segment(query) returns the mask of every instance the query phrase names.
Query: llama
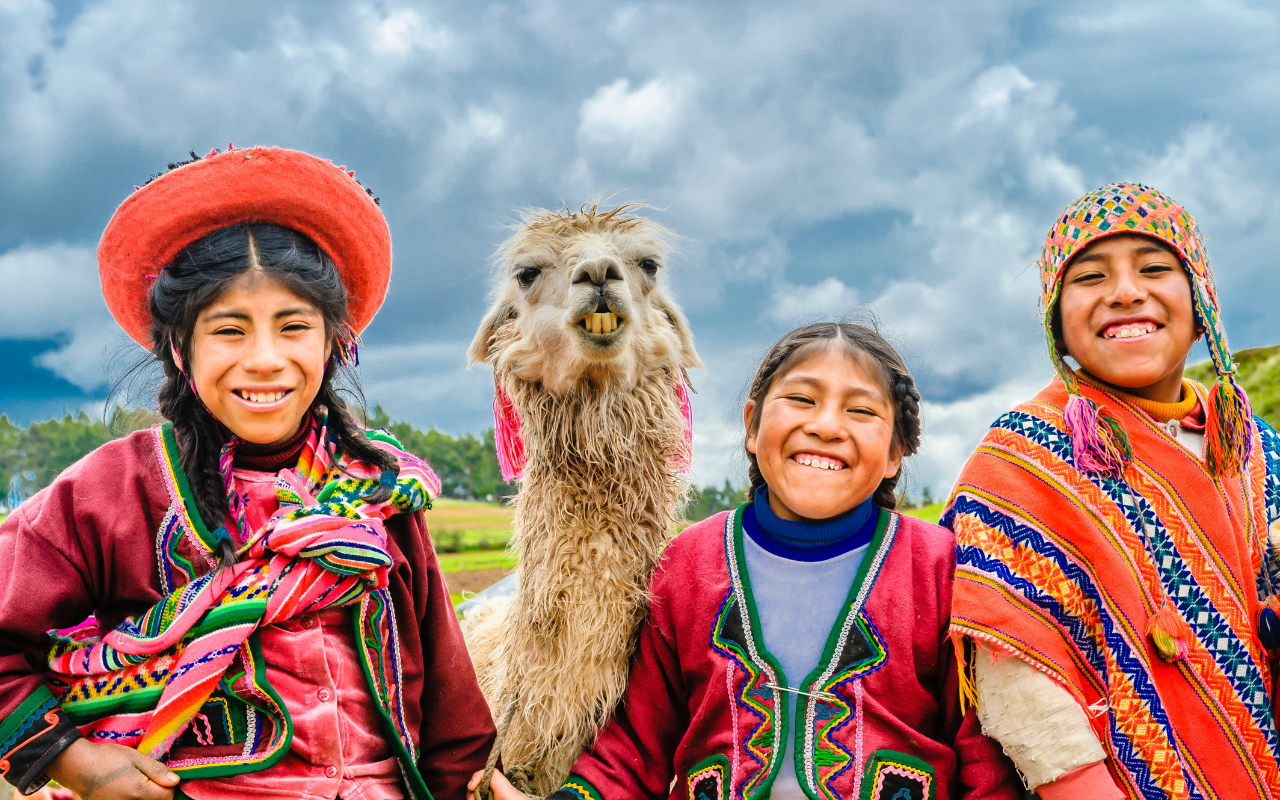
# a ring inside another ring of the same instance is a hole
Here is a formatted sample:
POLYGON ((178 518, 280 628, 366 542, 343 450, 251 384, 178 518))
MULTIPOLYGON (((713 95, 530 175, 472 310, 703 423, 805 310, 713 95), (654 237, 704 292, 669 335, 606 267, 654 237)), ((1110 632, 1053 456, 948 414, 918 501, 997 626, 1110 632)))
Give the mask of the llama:
MULTIPOLYGON (((582 749, 594 739, 623 693, 639 626, 647 610, 646 586, 673 528, 678 505, 688 487, 683 474, 691 454, 686 370, 701 367, 687 322, 670 295, 664 275, 669 231, 634 212, 635 204, 602 211, 597 203, 572 211, 529 210, 499 252, 496 297, 468 352, 469 362, 493 365, 498 396, 494 409, 517 425, 527 461, 514 503, 513 545, 520 559, 518 588, 508 601, 494 601, 468 612, 464 627, 481 686, 498 721, 501 751, 508 777, 523 791, 543 797, 557 790, 582 749)), ((504 464, 521 457, 498 445, 504 464)))

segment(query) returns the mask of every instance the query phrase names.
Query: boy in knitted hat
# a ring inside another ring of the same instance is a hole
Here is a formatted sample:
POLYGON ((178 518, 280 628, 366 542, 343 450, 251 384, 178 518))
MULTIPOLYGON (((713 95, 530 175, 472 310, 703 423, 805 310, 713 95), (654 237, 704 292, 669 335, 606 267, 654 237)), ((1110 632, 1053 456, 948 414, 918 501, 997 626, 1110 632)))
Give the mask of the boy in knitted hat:
POLYGON ((1177 203, 1150 187, 1116 183, 1081 197, 1060 216, 1047 238, 1040 257, 1045 327, 1058 378, 1031 400, 997 420, 963 470, 943 521, 956 532, 959 551, 952 624, 968 696, 977 703, 985 731, 1000 742, 1041 798, 1273 798, 1280 794, 1277 732, 1272 699, 1277 569, 1266 530, 1280 514, 1280 439, 1266 423, 1253 417, 1245 394, 1236 383, 1208 261, 1196 223, 1177 203), (1218 376, 1211 390, 1181 376, 1189 350, 1204 335, 1218 376))

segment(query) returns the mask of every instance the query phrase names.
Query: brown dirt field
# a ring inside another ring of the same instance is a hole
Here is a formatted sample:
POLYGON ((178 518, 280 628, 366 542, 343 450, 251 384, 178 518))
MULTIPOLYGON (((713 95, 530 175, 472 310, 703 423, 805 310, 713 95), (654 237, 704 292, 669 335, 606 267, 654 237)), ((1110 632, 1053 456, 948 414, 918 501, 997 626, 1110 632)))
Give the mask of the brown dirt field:
POLYGON ((506 576, 510 571, 503 569, 482 569, 445 573, 444 577, 449 588, 450 593, 457 594, 464 592, 478 592, 497 582, 506 576))

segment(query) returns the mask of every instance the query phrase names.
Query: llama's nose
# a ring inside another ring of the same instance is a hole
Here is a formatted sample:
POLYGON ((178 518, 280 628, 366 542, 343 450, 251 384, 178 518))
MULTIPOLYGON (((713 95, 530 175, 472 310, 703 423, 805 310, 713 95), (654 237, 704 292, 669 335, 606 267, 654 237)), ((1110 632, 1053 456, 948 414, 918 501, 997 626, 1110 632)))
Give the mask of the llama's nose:
POLYGON ((587 262, 580 263, 575 267, 572 280, 573 285, 588 283, 594 284, 601 292, 609 281, 622 281, 622 273, 616 262, 612 259, 598 259, 587 262))

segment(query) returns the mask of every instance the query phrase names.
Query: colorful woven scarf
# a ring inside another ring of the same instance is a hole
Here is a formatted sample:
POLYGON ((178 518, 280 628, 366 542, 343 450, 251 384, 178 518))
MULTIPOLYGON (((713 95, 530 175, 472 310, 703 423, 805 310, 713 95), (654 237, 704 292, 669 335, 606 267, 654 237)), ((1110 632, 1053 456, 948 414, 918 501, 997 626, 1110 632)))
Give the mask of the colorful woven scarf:
POLYGON ((411 513, 427 506, 440 489, 439 480, 425 463, 398 450, 393 440, 377 431, 365 434, 379 447, 395 453, 400 463, 399 474, 377 471, 347 456, 334 459, 325 424, 315 424, 294 469, 280 470, 275 488, 281 506, 241 549, 248 556, 234 565, 195 578, 140 615, 103 634, 92 620, 69 630, 55 632, 46 677, 65 710, 89 738, 131 746, 156 758, 163 757, 216 691, 264 711, 275 724, 266 752, 280 752, 287 744, 287 713, 261 677, 261 657, 251 636, 259 627, 328 608, 362 603, 370 594, 385 595, 390 558, 384 520, 396 513, 411 513), (393 486, 389 500, 375 504, 364 498, 381 484, 393 486))
POLYGON ((1176 250, 1191 280, 1194 312, 1206 336, 1217 379, 1208 403, 1207 462, 1215 476, 1235 475, 1248 460, 1252 437, 1252 412, 1246 395, 1234 379, 1235 368, 1222 324, 1209 259, 1196 221, 1179 205, 1156 189, 1139 184, 1117 183, 1100 188, 1076 200, 1060 216, 1045 239, 1039 261, 1045 329, 1052 361, 1070 394, 1065 414, 1067 428, 1071 435, 1077 463, 1086 470, 1119 476, 1130 455, 1126 434, 1113 415, 1102 413, 1095 403, 1081 395, 1076 374, 1055 347, 1051 323, 1052 311, 1061 293, 1063 277, 1071 259, 1090 244, 1104 237, 1120 234, 1138 234, 1156 238, 1176 250))

